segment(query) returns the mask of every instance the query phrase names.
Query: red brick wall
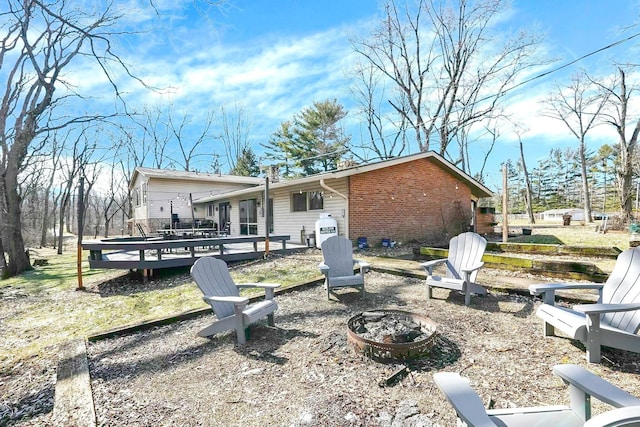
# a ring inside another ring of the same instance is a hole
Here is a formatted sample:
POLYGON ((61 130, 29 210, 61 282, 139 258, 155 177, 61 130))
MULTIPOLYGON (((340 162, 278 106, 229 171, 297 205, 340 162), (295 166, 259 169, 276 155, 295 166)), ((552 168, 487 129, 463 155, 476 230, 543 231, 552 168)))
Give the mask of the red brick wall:
POLYGON ((477 213, 477 221, 476 232, 480 234, 486 234, 494 232, 494 223, 495 219, 493 213, 477 213))
POLYGON ((470 218, 470 213, 472 196, 469 188, 460 182, 453 176, 427 158, 351 176, 349 182, 349 238, 355 241, 360 236, 367 237, 369 245, 380 245, 382 237, 405 243, 413 241, 428 242, 447 241, 452 235, 452 223, 463 214, 470 218))

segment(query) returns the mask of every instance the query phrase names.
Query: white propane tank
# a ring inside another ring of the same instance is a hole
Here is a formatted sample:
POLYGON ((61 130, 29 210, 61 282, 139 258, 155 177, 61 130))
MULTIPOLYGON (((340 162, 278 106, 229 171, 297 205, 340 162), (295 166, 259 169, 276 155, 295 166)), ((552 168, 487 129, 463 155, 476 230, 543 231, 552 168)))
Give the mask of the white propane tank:
POLYGON ((316 247, 321 248, 322 242, 326 240, 330 237, 338 235, 338 225, 336 220, 332 218, 330 214, 326 213, 321 213, 319 219, 315 223, 316 247))

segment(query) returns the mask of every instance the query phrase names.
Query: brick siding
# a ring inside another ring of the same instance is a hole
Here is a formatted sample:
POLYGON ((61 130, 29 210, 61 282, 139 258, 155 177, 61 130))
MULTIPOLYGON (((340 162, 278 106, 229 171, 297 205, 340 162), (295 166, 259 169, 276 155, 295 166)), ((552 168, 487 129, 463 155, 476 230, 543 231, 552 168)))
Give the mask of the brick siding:
POLYGON ((400 242, 418 241, 422 242, 448 240, 454 233, 455 223, 460 224, 461 214, 469 218, 472 198, 470 189, 441 167, 427 158, 351 176, 349 182, 349 238, 355 241, 358 237, 365 236, 371 245, 380 245, 382 238, 387 238, 400 242))

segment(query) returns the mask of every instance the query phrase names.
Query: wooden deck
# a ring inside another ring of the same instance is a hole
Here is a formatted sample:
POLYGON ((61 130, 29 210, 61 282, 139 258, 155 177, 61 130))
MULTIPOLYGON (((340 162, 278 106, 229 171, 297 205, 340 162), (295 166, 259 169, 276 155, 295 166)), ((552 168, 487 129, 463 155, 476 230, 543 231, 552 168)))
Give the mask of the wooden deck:
MULTIPOLYGON (((82 241, 82 248, 89 251, 89 268, 120 269, 141 270, 145 279, 153 269, 182 267, 191 265, 199 258, 205 256, 214 256, 228 262, 263 258, 266 250, 266 236, 238 236, 234 237, 222 237, 158 240, 132 240, 128 239, 96 240, 82 241)), ((287 245, 290 235, 275 235, 269 237, 269 252, 281 253, 304 248, 307 246, 291 244, 287 245)))

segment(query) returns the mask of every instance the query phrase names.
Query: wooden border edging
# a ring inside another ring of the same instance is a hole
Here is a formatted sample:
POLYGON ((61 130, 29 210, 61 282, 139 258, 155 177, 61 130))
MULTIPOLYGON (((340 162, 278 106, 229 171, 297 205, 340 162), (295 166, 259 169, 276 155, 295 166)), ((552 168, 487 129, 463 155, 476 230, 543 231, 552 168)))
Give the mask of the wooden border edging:
POLYGON ((60 345, 55 387, 55 397, 53 413, 53 419, 54 425, 83 427, 96 426, 96 418, 89 373, 85 339, 77 339, 60 345))
MULTIPOLYGON (((204 307, 202 308, 190 310, 162 318, 118 327, 91 335, 87 337, 88 342, 93 342, 126 334, 133 333, 149 329, 155 327, 174 323, 179 321, 192 319, 206 314, 213 315, 211 307, 204 307)), ((316 278, 311 281, 292 285, 288 287, 275 290, 275 296, 303 289, 307 287, 319 284, 324 281, 324 277, 316 278)), ((265 297, 263 292, 254 296, 250 297, 249 302, 255 302, 265 297)))
MULTIPOLYGON (((609 275, 602 271, 595 264, 588 262, 557 260, 539 260, 523 257, 517 257, 489 252, 485 252, 482 258, 485 267, 506 270, 518 271, 523 269, 535 274, 551 277, 579 280, 586 280, 599 283, 605 282, 609 275)), ((447 258, 449 249, 427 247, 421 247, 418 254, 428 259, 447 258)))

